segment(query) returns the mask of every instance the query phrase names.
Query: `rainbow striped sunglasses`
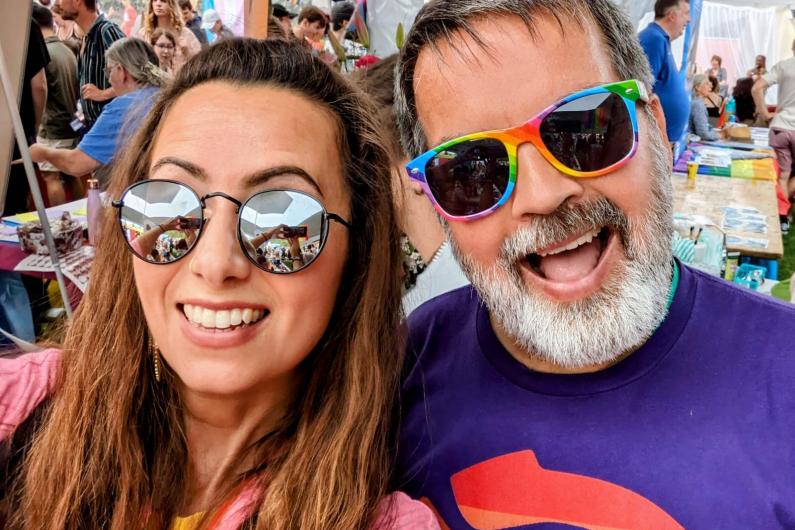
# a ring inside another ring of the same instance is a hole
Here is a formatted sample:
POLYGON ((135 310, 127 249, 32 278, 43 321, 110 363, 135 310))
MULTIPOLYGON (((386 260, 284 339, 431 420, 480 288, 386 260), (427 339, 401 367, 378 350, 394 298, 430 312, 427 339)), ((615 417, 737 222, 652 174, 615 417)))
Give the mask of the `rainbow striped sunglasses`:
POLYGON ((649 102, 648 93, 641 81, 629 80, 600 86, 573 93, 552 105, 520 126, 508 129, 474 133, 447 141, 412 160, 406 166, 410 178, 419 182, 439 213, 448 220, 459 221, 475 220, 490 214, 507 202, 513 191, 517 176, 517 147, 527 142, 531 142, 547 161, 563 174, 578 178, 599 177, 616 170, 629 161, 637 151, 638 140, 637 101, 649 102))

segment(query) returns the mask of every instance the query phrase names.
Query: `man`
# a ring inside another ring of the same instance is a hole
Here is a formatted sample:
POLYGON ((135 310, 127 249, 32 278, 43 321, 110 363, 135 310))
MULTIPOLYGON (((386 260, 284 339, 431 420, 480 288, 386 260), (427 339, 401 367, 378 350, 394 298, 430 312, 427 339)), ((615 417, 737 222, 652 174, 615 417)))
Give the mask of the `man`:
MULTIPOLYGON (((752 89, 754 99, 758 116, 770 123, 769 142, 771 147, 775 150, 781 171, 780 181, 782 190, 786 193, 792 203, 795 199, 795 179, 793 173, 793 153, 795 149, 795 57, 791 57, 775 64, 769 72, 758 77, 752 89), (765 99, 765 93, 768 87, 779 84, 777 110, 774 116, 769 112, 765 99)), ((795 40, 792 49, 795 54, 795 40)))
POLYGON ((297 16, 286 9, 283 5, 279 4, 274 4, 273 7, 272 16, 277 19, 279 23, 282 27, 284 29, 285 35, 292 35, 292 19, 297 16))
MULTIPOLYGON (((77 61, 71 50, 56 37, 51 10, 34 3, 32 15, 42 32, 51 61, 46 67, 47 93, 46 107, 38 133, 37 143, 48 147, 66 149, 74 147, 78 135, 71 126, 76 110, 76 102, 79 96, 77 76, 77 61)), ((50 164, 42 163, 39 167, 46 185, 46 193, 52 206, 67 202, 59 170, 50 164)))
MULTIPOLYGON (((353 3, 346 1, 336 2, 332 7, 330 35, 332 32, 346 54, 341 63, 341 71, 347 73, 353 72, 356 68, 356 61, 367 54, 367 49, 359 43, 349 38, 347 29, 356 9, 353 3)), ((325 47, 327 52, 331 54, 335 53, 334 46, 328 40, 325 47)))
POLYGON ((208 45, 207 35, 201 26, 202 24, 202 18, 193 11, 191 0, 179 0, 179 4, 184 23, 196 37, 203 47, 208 45))
POLYGON ((795 310, 674 262, 670 248, 672 229, 671 161, 659 98, 647 96, 653 78, 628 20, 610 0, 434 0, 421 9, 403 47, 397 69, 396 108, 402 141, 410 157, 409 176, 423 185, 447 220, 447 229, 458 260, 473 285, 442 295, 416 310, 409 319, 408 354, 402 397, 397 487, 433 506, 449 529, 522 528, 545 523, 581 528, 687 529, 795 528, 795 349, 790 333, 795 325, 795 310))
POLYGON ((328 19, 325 13, 317 7, 310 6, 303 9, 298 16, 298 24, 292 30, 295 37, 302 41, 306 40, 313 46, 322 45, 322 40, 328 25, 328 19))
POLYGON ((90 129, 98 118, 102 109, 114 96, 105 72, 105 52, 114 41, 124 38, 124 34, 116 24, 105 19, 104 15, 97 13, 96 0, 55 0, 55 5, 60 7, 63 20, 74 20, 85 35, 82 50, 78 60, 78 79, 81 89, 81 95, 80 102, 84 117, 85 126, 90 129))
POLYGON ((215 40, 212 42, 217 42, 221 40, 235 37, 234 33, 229 28, 224 25, 220 16, 216 10, 212 9, 207 9, 203 14, 201 26, 202 29, 211 31, 215 36, 215 40))
POLYGON ((121 29, 123 33, 127 36, 133 35, 138 14, 135 8, 132 4, 131 0, 123 0, 122 3, 123 9, 123 13, 121 29))
POLYGON ((679 141, 682 137, 687 126, 690 107, 690 96, 685 86, 685 81, 678 71, 671 49, 671 42, 681 37, 690 21, 690 8, 688 0, 656 0, 655 5, 655 20, 639 34, 640 43, 649 61, 654 79, 653 92, 660 98, 666 121, 667 137, 671 143, 679 141))

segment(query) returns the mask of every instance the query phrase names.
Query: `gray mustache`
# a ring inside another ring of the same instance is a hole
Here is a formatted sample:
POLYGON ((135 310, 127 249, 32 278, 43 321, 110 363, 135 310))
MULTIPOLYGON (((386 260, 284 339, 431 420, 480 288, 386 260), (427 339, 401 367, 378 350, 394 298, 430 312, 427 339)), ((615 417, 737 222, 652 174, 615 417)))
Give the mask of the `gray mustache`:
POLYGON ((585 233, 607 226, 616 231, 624 241, 628 241, 629 222, 624 213, 612 202, 604 197, 585 203, 564 203, 549 215, 537 216, 531 222, 506 238, 502 245, 499 258, 503 265, 509 266, 528 255, 565 240, 575 234, 585 233))

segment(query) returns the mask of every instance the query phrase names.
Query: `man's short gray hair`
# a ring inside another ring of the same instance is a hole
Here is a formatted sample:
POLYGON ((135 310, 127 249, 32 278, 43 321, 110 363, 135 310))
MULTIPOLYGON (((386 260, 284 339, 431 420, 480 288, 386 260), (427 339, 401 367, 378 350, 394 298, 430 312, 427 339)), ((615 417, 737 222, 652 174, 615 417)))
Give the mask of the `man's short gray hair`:
POLYGON ((537 34, 537 20, 539 16, 551 16, 557 21, 562 31, 573 23, 583 28, 591 21, 599 31, 616 75, 622 80, 637 79, 645 83, 650 93, 653 80, 647 58, 637 40, 636 32, 628 18, 609 0, 433 0, 421 9, 403 47, 397 67, 395 101, 399 133, 404 149, 413 158, 428 149, 427 140, 417 115, 414 87, 414 72, 419 55, 426 46, 436 51, 438 41, 444 39, 454 48, 461 45, 455 42, 459 31, 468 35, 489 53, 473 25, 480 19, 497 16, 515 16, 521 18, 533 38, 544 38, 537 34))

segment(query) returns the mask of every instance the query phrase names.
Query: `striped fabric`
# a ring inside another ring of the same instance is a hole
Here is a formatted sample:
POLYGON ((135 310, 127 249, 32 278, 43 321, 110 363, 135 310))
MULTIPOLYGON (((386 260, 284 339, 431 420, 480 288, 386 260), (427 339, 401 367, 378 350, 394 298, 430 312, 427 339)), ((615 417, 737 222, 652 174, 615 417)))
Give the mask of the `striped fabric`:
MULTIPOLYGON (((110 84, 105 73, 105 52, 114 41, 126 37, 120 28, 100 14, 85 36, 78 62, 79 83, 81 87, 86 84, 93 84, 103 90, 109 88, 110 84)), ((84 99, 81 94, 80 100, 87 127, 91 128, 99 116, 102 109, 109 101, 99 102, 84 99)))

